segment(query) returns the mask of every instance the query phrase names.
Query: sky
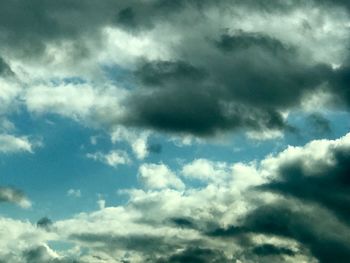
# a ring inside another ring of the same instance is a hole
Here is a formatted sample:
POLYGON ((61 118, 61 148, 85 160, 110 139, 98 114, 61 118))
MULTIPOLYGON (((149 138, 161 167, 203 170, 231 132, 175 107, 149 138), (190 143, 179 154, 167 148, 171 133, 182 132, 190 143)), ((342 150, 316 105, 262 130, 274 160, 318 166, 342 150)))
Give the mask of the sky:
POLYGON ((98 1, 79 0, 0 0, 0 263, 223 263, 288 262, 309 263, 350 262, 350 3, 345 0, 105 0, 98 1))

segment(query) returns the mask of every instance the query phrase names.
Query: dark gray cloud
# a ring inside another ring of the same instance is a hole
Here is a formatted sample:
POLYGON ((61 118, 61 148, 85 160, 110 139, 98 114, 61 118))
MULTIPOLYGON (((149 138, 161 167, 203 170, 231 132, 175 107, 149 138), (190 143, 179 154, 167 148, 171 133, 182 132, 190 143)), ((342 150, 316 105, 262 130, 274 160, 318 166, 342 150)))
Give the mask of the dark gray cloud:
POLYGON ((43 262, 52 261, 52 257, 48 254, 47 248, 43 246, 40 246, 26 251, 23 253, 23 257, 24 257, 26 262, 31 263, 43 262))
POLYGON ((156 262, 161 263, 178 263, 187 262, 200 263, 204 263, 211 262, 209 263, 229 262, 229 260, 224 254, 222 251, 210 249, 211 248, 190 247, 185 250, 179 253, 174 254, 165 259, 161 259, 156 262))
POLYGON ((119 1, 107 0, 99 3, 86 0, 74 1, 64 0, 56 3, 48 0, 34 0, 29 3, 24 0, 19 0, 10 2, 0 1, 0 35, 1 45, 8 47, 16 53, 25 56, 35 57, 45 52, 46 44, 55 41, 58 43, 65 40, 72 40, 77 42, 77 52, 84 47, 85 37, 88 36, 95 40, 104 26, 119 26, 129 28, 139 28, 143 29, 153 27, 153 21, 161 18, 165 18, 170 12, 174 12, 178 8, 182 8, 191 1, 175 1, 175 4, 167 0, 147 1, 141 3, 135 0, 129 1, 119 1))
POLYGON ((174 224, 179 227, 190 228, 194 228, 194 224, 190 219, 182 218, 174 218, 170 219, 170 222, 174 224))
MULTIPOLYGON (((172 48, 178 60, 170 61, 155 61, 141 62, 135 73, 136 82, 147 89, 137 91, 126 103, 129 107, 129 113, 124 123, 128 125, 145 127, 170 132, 189 133, 201 136, 212 135, 216 133, 243 128, 255 130, 278 129, 292 130, 279 113, 288 109, 298 107, 305 94, 314 92, 323 84, 329 83, 331 92, 347 104, 349 100, 347 85, 347 73, 346 69, 333 70, 330 64, 312 63, 304 59, 299 46, 286 43, 282 40, 260 32, 253 33, 240 30, 235 32, 229 32, 208 31, 201 33, 189 31, 185 28, 175 28, 175 30, 183 30, 183 37, 181 42, 172 48)), ((254 6, 255 10, 264 10, 268 12, 279 12, 284 9, 284 13, 304 5, 300 2, 295 2, 293 6, 280 2, 275 6, 264 1, 260 4, 254 6)), ((254 7, 249 1, 244 4, 238 1, 236 5, 254 7)), ((224 5, 228 3, 220 2, 217 6, 224 5)), ((207 7, 205 3, 203 8, 207 7)))
POLYGON ((13 75, 13 73, 10 67, 2 57, 0 57, 0 76, 3 75, 13 75))
MULTIPOLYGON (((296 209, 293 204, 283 202, 261 207, 248 214, 243 221, 242 226, 232 226, 226 229, 218 229, 210 233, 211 236, 220 237, 237 237, 241 235, 252 234, 263 234, 269 236, 274 236, 293 239, 300 243, 303 249, 310 250, 313 256, 321 262, 331 262, 335 257, 340 262, 347 262, 350 255, 350 245, 346 240, 342 234, 337 235, 333 235, 332 231, 338 231, 325 224, 331 229, 320 229, 324 224, 319 217, 322 213, 318 210, 308 211, 296 209)), ((298 254, 291 251, 293 250, 287 247, 279 250, 268 248, 253 249, 253 254, 260 253, 267 254, 270 252, 275 255, 280 254, 291 256, 298 254)), ((251 246, 251 242, 247 243, 251 246)), ((305 251, 300 251, 304 253, 305 251)))
POLYGON ((313 255, 322 262, 330 262, 332 259, 337 258, 338 262, 344 262, 348 261, 350 254, 350 246, 342 240, 323 235, 321 239, 312 224, 317 224, 318 218, 307 213, 303 212, 300 213, 288 208, 283 208, 279 206, 273 206, 271 207, 263 207, 258 209, 247 217, 246 226, 254 232, 287 237, 295 239, 310 249, 313 255))
POLYGON ((337 103, 345 103, 345 104, 349 109, 350 105, 350 89, 349 85, 350 77, 350 67, 349 63, 348 63, 335 70, 330 81, 331 84, 334 92, 338 99, 337 103))
MULTIPOLYGON (((347 86, 348 71, 346 67, 333 71, 330 65, 311 61, 305 57, 299 45, 287 43, 283 40, 266 32, 235 30, 208 17, 208 13, 214 10, 239 17, 234 10, 244 10, 248 13, 289 14, 298 9, 302 10, 306 6, 325 7, 317 1, 295 1, 291 3, 284 1, 217 1, 182 0, 174 1, 165 0, 143 1, 113 1, 93 2, 85 0, 75 2, 64 0, 57 3, 46 0, 25 1, 21 0, 8 3, 0 2, 0 42, 10 55, 36 57, 45 53, 49 43, 60 44, 67 40, 74 42, 72 55, 74 61, 90 56, 90 44, 105 40, 100 34, 105 27, 118 27, 136 36, 153 29, 162 24, 168 24, 170 34, 179 35, 181 40, 171 45, 172 60, 141 61, 134 73, 134 84, 138 87, 124 103, 127 113, 122 123, 128 126, 144 127, 174 133, 187 133, 199 136, 210 136, 217 133, 240 129, 248 129, 258 131, 269 129, 292 130, 281 116, 281 111, 301 106, 300 102, 305 94, 315 91, 321 84, 330 83, 332 92, 342 101, 349 105, 350 97, 347 86), (188 23, 196 24, 196 29, 188 28, 188 23)), ((345 1, 332 1, 335 6, 347 5, 345 1)), ((167 36, 158 36, 160 41, 167 36)))
POLYGON ((235 35, 223 35, 207 47, 208 43, 204 47, 199 43, 197 49, 203 48, 202 52, 192 53, 187 57, 187 61, 155 61, 144 64, 135 72, 135 76, 147 88, 139 90, 126 102, 129 107, 129 114, 124 122, 125 124, 146 127, 173 132, 190 133, 201 136, 211 135, 219 132, 243 128, 247 128, 255 130, 274 129, 290 129, 289 125, 283 119, 280 112, 289 108, 298 106, 306 92, 313 91, 333 73, 328 65, 318 65, 310 66, 295 58, 298 56, 296 49, 287 47, 276 39, 261 35, 240 32, 235 35), (208 58, 201 57, 205 51, 208 58))
POLYGON ((50 230, 53 224, 52 220, 47 217, 44 217, 40 219, 37 222, 37 227, 42 228, 46 230, 50 230))
POLYGON ((45 246, 40 246, 24 251, 22 255, 23 261, 20 262, 31 263, 78 263, 81 262, 74 259, 64 258, 59 258, 55 257, 49 252, 49 248, 45 246))
POLYGON ((252 252, 257 255, 260 256, 280 255, 286 255, 291 256, 295 255, 295 252, 290 249, 282 247, 278 247, 274 245, 268 244, 263 244, 265 245, 261 245, 254 248, 252 252))
POLYGON ((78 234, 70 236, 73 240, 77 240, 84 243, 91 244, 98 243, 107 244, 107 247, 102 245, 101 250, 107 250, 113 251, 116 249, 123 249, 131 251, 135 251, 145 253, 145 255, 152 256, 151 254, 164 253, 172 249, 180 248, 182 243, 172 242, 165 242, 164 238, 159 236, 145 235, 128 235, 124 236, 120 235, 116 236, 105 234, 84 233, 82 234, 78 234))
POLYGON ((320 168, 310 172, 306 172, 300 160, 292 163, 287 164, 279 168, 279 179, 271 182, 265 185, 261 186, 262 189, 279 193, 285 196, 292 196, 302 200, 314 202, 331 210, 341 219, 345 222, 349 222, 350 216, 350 212, 348 208, 350 204, 350 177, 349 173, 350 169, 350 154, 348 150, 338 149, 337 150, 333 149, 330 153, 332 157, 332 164, 320 164, 320 168))
MULTIPOLYGON (((268 183, 257 187, 258 191, 277 193, 282 199, 267 205, 261 205, 243 217, 239 224, 233 225, 225 229, 220 228, 209 232, 210 236, 222 238, 240 238, 252 234, 261 234, 293 239, 300 243, 303 249, 309 250, 313 256, 321 262, 331 262, 335 257, 340 262, 347 262, 350 257, 350 244, 346 233, 341 233, 339 222, 343 229, 348 229, 350 215, 348 207, 350 198, 349 193, 350 182, 349 171, 350 156, 349 149, 338 145, 334 147, 329 147, 325 158, 319 160, 317 164, 313 164, 310 169, 305 168, 306 159, 293 158, 289 161, 279 165, 274 179, 268 183)), ((291 256, 298 253, 287 247, 279 249, 264 245, 251 250, 256 254, 283 254, 291 256)), ((252 242, 248 242, 248 247, 252 247, 252 242)))

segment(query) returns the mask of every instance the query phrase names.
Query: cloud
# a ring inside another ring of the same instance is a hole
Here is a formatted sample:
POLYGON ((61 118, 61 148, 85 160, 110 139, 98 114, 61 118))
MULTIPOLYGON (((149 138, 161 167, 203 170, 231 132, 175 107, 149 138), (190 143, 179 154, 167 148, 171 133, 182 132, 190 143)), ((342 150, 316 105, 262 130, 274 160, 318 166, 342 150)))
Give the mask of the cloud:
MULTIPOLYGON (((289 161, 280 163, 277 172, 279 176, 278 178, 261 187, 267 190, 278 192, 286 196, 292 196, 299 199, 314 202, 333 211, 335 215, 346 222, 350 218, 350 214, 346 208, 349 205, 347 200, 349 199, 348 191, 350 186, 350 181, 348 176, 350 155, 349 156, 350 137, 348 135, 339 140, 319 148, 318 151, 326 152, 322 164, 318 158, 314 160, 306 155, 303 159, 293 159, 289 161)), ((309 155, 316 155, 310 152, 309 155)))
POLYGON ((51 228, 53 224, 52 220, 47 217, 44 217, 40 219, 37 222, 37 227, 42 228, 46 230, 50 230, 50 228, 51 228))
POLYGON ((302 57, 302 48, 278 34, 271 34, 266 28, 262 28, 262 32, 255 32, 230 29, 228 34, 224 32, 218 35, 219 27, 216 32, 207 31, 201 35, 196 35, 189 37, 183 34, 181 43, 174 48, 175 55, 173 60, 163 60, 142 62, 135 72, 135 76, 144 87, 128 100, 130 106, 126 124, 146 127, 169 132, 194 134, 198 136, 204 136, 235 129, 246 128, 256 131, 267 130, 281 130, 290 128, 283 118, 280 112, 299 106, 306 93, 318 90, 320 86, 330 80, 334 74, 331 65, 323 62, 311 64, 302 57))
POLYGON ((182 169, 182 174, 186 177, 194 179, 197 179, 205 181, 219 181, 219 180, 229 176, 231 171, 226 163, 216 163, 209 160, 203 159, 197 159, 190 163, 185 165, 182 169))
POLYGON ((51 234, 46 231, 39 228, 27 221, 23 221, 17 220, 1 217, 0 222, 2 236, 7 238, 0 238, 1 249, 0 253, 2 262, 11 262, 18 263, 27 262, 23 256, 29 251, 37 247, 43 246, 46 241, 53 238, 55 234, 51 234))
POLYGON ((171 255, 169 258, 163 259, 158 260, 159 263, 164 262, 180 263, 181 262, 195 262, 200 263, 211 262, 216 263, 223 262, 227 262, 229 259, 225 257, 224 253, 223 253, 219 251, 209 249, 211 248, 206 248, 192 247, 194 248, 189 248, 182 252, 171 255))
POLYGON ((6 134, 0 134, 0 152, 2 153, 6 153, 25 152, 29 152, 31 153, 33 151, 32 148, 33 147, 26 137, 16 137, 12 135, 6 134))
POLYGON ((4 187, 0 187, 0 202, 6 202, 16 204, 23 208, 28 208, 32 205, 29 199, 25 196, 23 192, 15 189, 14 188, 4 187))
POLYGON ((24 97, 25 103, 29 111, 37 114, 54 113, 58 114, 88 123, 92 126, 98 118, 98 124, 109 123, 106 112, 113 108, 116 113, 112 117, 109 112, 109 118, 113 119, 113 118, 117 119, 119 103, 118 104, 119 99, 115 95, 122 96, 122 91, 117 92, 117 88, 106 87, 98 89, 93 87, 88 84, 81 83, 75 84, 71 83, 67 84, 61 83, 57 85, 41 85, 32 87, 25 92, 24 97))
POLYGON ((278 193, 281 198, 279 201, 258 207, 247 214, 242 220, 239 226, 232 226, 222 231, 217 230, 212 233, 217 236, 239 236, 245 233, 259 233, 295 239, 308 249, 321 262, 327 262, 336 257, 339 262, 346 262, 350 252, 350 247, 345 234, 338 235, 333 233, 340 231, 347 233, 349 229, 347 221, 348 214, 342 205, 346 205, 348 184, 346 177, 347 164, 346 157, 349 152, 349 134, 339 139, 332 141, 323 140, 314 141, 303 147, 289 148, 275 157, 266 158, 262 163, 262 173, 272 178, 266 183, 256 187, 262 191, 269 191, 278 193))
POLYGON ((3 59, 3 58, 0 57, 0 76, 3 75, 12 75, 13 73, 10 67, 3 59))
POLYGON ((172 187, 176 189, 183 189, 185 186, 181 180, 164 164, 142 164, 139 169, 139 179, 147 188, 154 189, 160 189, 165 188, 172 187))
POLYGON ((283 254, 291 256, 295 255, 293 254, 295 253, 291 250, 287 248, 279 247, 269 244, 263 244, 265 245, 258 246, 253 249, 253 253, 259 256, 278 255, 283 254))
MULTIPOLYGON (((135 262, 148 260, 156 262, 181 262, 184 258, 205 262, 215 261, 226 262, 237 260, 244 262, 278 262, 285 261, 328 262, 335 257, 341 262, 346 262, 350 251, 350 246, 347 237, 350 232, 345 205, 347 184, 346 179, 347 162, 344 154, 349 152, 349 134, 337 140, 316 140, 302 147, 290 147, 275 156, 269 156, 258 163, 224 165, 207 160, 195 161, 182 167, 193 167, 202 163, 196 171, 201 175, 202 167, 211 167, 204 179, 215 182, 198 188, 192 186, 184 191, 173 189, 170 184, 151 191, 135 190, 128 191, 130 198, 127 206, 109 207, 89 215, 84 215, 71 220, 58 222, 58 228, 64 229, 68 233, 73 234, 72 238, 83 243, 91 249, 101 251, 99 246, 105 246, 106 256, 128 259, 135 262), (110 228, 100 222, 107 221, 113 224, 114 233, 105 234, 110 228), (94 230, 88 230, 94 222, 99 222, 94 230), (140 233, 149 237, 144 240, 139 238, 140 233), (121 249, 119 254, 115 252, 117 247, 121 249), (324 192, 325 184, 329 190, 324 192), (121 224, 125 228, 117 228, 121 224)), ((170 172, 162 165, 145 165, 140 167, 140 175, 143 169, 149 171, 149 177, 157 178, 156 183, 163 182, 157 176, 159 170, 170 172)))
POLYGON ((108 165, 113 167, 117 167, 118 165, 122 165, 129 164, 131 161, 128 155, 125 151, 119 150, 113 150, 106 154, 99 152, 93 154, 89 153, 88 152, 87 157, 96 161, 100 161, 108 165))
MULTIPOLYGON (((144 164, 140 167, 139 176, 149 188, 124 190, 123 194, 128 194, 129 198, 125 205, 102 207, 97 211, 77 214, 73 217, 56 221, 48 232, 29 223, 1 218, 0 223, 8 231, 1 236, 11 236, 0 253, 6 259, 10 254, 11 244, 17 244, 18 238, 27 237, 15 251, 17 255, 29 255, 46 257, 48 253, 58 260, 74 259, 82 261, 118 262, 122 261, 139 262, 181 262, 185 260, 191 260, 195 262, 230 262, 234 261, 251 262, 329 262, 336 258, 338 262, 347 262, 350 254, 350 244, 348 238, 350 233, 349 214, 346 210, 348 197, 347 167, 350 148, 349 134, 335 140, 314 140, 304 146, 290 147, 279 153, 268 156, 260 162, 227 164, 206 160, 194 161, 181 167, 198 167, 198 174, 207 172, 202 180, 213 182, 200 185, 186 184, 164 164, 144 164), (73 248, 56 252, 49 252, 52 248, 46 247, 50 240, 57 240, 71 243, 73 248)), ((183 175, 184 168, 179 170, 179 175, 183 175)))
POLYGON ((75 197, 77 198, 81 197, 81 190, 79 189, 69 189, 67 192, 67 196, 75 197))
POLYGON ((141 160, 147 157, 149 153, 149 150, 147 144, 148 138, 151 134, 147 131, 131 129, 126 128, 122 126, 116 126, 118 127, 114 127, 111 136, 112 143, 120 142, 121 141, 126 141, 130 146, 137 159, 141 160))
POLYGON ((138 159, 144 159, 148 154, 147 142, 147 138, 139 138, 131 144, 131 146, 135 154, 138 159))
MULTIPOLYGON (((288 3, 280 1, 276 3, 247 1, 208 1, 186 0, 171 3, 167 0, 118 2, 108 1, 99 4, 82 1, 73 4, 68 1, 53 4, 46 1, 28 6, 24 0, 1 7, 3 26, 0 31, 1 46, 6 50, 4 60, 27 88, 19 101, 32 113, 55 113, 99 127, 112 131, 118 125, 140 129, 146 128, 154 131, 206 137, 239 130, 249 130, 254 138, 270 138, 278 136, 285 130, 293 130, 281 113, 299 108, 306 94, 317 92, 322 85, 336 99, 347 105, 349 100, 346 87, 347 65, 347 43, 350 37, 347 31, 348 13, 340 8, 346 2, 314 1, 288 3), (106 83, 111 86, 117 83, 125 87, 116 89, 106 87, 106 83), (126 81, 114 80, 124 71, 126 81), (10 17, 21 17, 15 24, 10 17), (106 72, 105 68, 112 68, 111 73, 106 72)), ((147 157, 147 151, 140 143, 133 146, 138 159, 147 157)))
MULTIPOLYGON (((0 106, 1 124, 14 112, 22 110, 35 115, 56 114, 73 119, 89 127, 104 129, 111 137, 112 143, 127 141, 136 158, 143 161, 154 149, 147 141, 154 131, 179 137, 203 139, 244 130, 249 138, 257 140, 281 138, 285 131, 295 131, 286 118, 287 113, 298 111, 310 103, 310 94, 327 93, 327 103, 316 108, 320 112, 331 105, 331 110, 349 110, 349 5, 344 1, 252 1, 163 0, 137 1, 32 1, 19 0, 0 4, 0 86, 0 106)), ((347 262, 350 257, 349 196, 349 134, 336 140, 315 140, 302 147, 289 147, 280 153, 252 163, 226 163, 205 159, 196 159, 176 169, 165 163, 142 163, 137 174, 143 188, 121 191, 128 196, 128 203, 117 206, 107 206, 101 196, 98 201, 99 210, 80 214, 54 223, 50 231, 29 222, 0 218, 0 259, 9 262, 63 262, 71 257, 87 262, 211 262, 334 262, 347 262), (57 252, 50 248, 50 241, 68 242, 74 248, 57 252)), ((3 123, 0 138, 0 153, 33 152, 33 146, 28 138, 8 134, 12 125, 3 123)), ((114 167, 130 163, 130 156, 124 151, 88 153, 87 157, 114 167)), ((19 191, 4 187, 0 192, 0 199, 26 207, 31 204, 19 191)), ((306 119, 320 134, 330 131, 328 123, 322 116, 313 114, 306 119)), ((48 221, 44 218, 39 221, 44 227, 48 221)), ((67 194, 78 195, 77 190, 67 194)))

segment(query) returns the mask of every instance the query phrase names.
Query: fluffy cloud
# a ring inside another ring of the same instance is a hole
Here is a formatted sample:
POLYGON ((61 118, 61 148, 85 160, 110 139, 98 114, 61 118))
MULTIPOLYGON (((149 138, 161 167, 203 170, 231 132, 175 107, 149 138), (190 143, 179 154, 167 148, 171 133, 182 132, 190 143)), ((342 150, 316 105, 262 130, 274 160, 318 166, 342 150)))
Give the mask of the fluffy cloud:
POLYGON ((185 165, 182 169, 182 174, 186 177, 207 181, 207 180, 218 181, 221 179, 225 179, 230 173, 229 168, 228 168, 226 163, 216 163, 212 162, 209 160, 202 159, 199 159, 195 160, 191 163, 185 165))
POLYGON ((147 146, 147 141, 150 134, 146 131, 140 131, 133 129, 128 129, 124 127, 120 126, 114 128, 111 134, 111 139, 113 143, 119 142, 121 141, 125 141, 130 144, 131 149, 137 158, 141 160, 147 157, 149 153, 149 150, 147 146))
POLYGON ((151 189, 159 189, 173 187, 176 189, 180 189, 184 188, 184 184, 183 183, 166 165, 162 164, 143 164, 139 169, 139 178, 142 183, 147 187, 151 189))
MULTIPOLYGON (((83 215, 71 221, 63 221, 58 224, 62 226, 68 224, 67 231, 79 232, 73 235, 74 239, 101 252, 99 245, 104 244, 108 255, 114 258, 124 258, 128 256, 132 262, 138 262, 136 258, 141 257, 139 261, 180 262, 185 259, 196 259, 200 262, 228 262, 235 259, 245 262, 255 262, 258 258, 263 262, 279 261, 294 262, 327 262, 335 257, 341 262, 346 262, 350 252, 350 244, 347 237, 350 230, 347 222, 348 216, 345 203, 347 192, 347 158, 349 151, 349 134, 337 140, 331 141, 324 140, 312 142, 303 147, 291 147, 275 156, 268 157, 258 164, 234 164, 227 174, 226 180, 221 182, 217 174, 223 173, 223 164, 202 160, 194 162, 194 165, 211 166, 213 181, 218 180, 217 184, 209 184, 200 188, 189 188, 184 192, 167 189, 148 192, 140 190, 129 191, 130 197, 129 203, 126 207, 108 208, 90 215, 83 215), (107 234, 106 226, 112 224, 116 232, 107 234), (99 227, 90 232, 94 225, 94 221, 98 222, 99 227), (146 240, 141 239, 141 234, 148 236, 146 240), (119 224, 125 225, 122 229, 117 228, 119 224), (324 192, 326 186, 329 190, 325 196, 324 192), (128 241, 127 246, 123 241, 126 237, 128 241), (115 248, 121 248, 119 255, 115 248), (100 224, 107 220, 108 224, 100 224), (295 174, 290 171, 300 171, 295 174), (315 150, 319 153, 316 157, 315 150)), ((193 163, 184 166, 193 167, 193 163)))
MULTIPOLYGON (((198 166, 198 174, 211 170, 213 179, 207 174, 199 179, 215 181, 198 187, 186 185, 186 189, 176 189, 175 185, 181 182, 171 170, 164 165, 146 164, 140 167, 139 176, 149 182, 150 190, 134 189, 123 191, 130 196, 127 205, 114 207, 102 207, 99 211, 79 214, 72 218, 51 223, 49 228, 36 228, 31 224, 3 218, 1 223, 6 225, 6 231, 21 232, 10 236, 13 241, 24 235, 31 238, 31 244, 26 238, 16 251, 21 250, 17 255, 26 255, 31 254, 45 258, 49 256, 57 260, 76 260, 83 262, 177 262, 188 260, 203 262, 230 262, 237 260, 243 262, 328 262, 336 258, 338 262, 347 262, 350 252, 348 213, 346 209, 349 189, 348 179, 350 143, 350 134, 336 140, 321 140, 313 141, 302 147, 290 147, 276 155, 267 157, 259 163, 225 165, 202 159, 184 165, 181 171, 198 166), (74 247, 68 251, 55 252, 46 245, 49 240, 58 240, 71 243, 74 247), (225 174, 224 179, 217 174, 225 174), (162 184, 159 188, 154 182, 162 184), (152 176, 158 179, 152 182, 152 176)), ((8 245, 0 252, 9 257, 8 245)), ((26 262, 19 260, 13 262, 26 262)))

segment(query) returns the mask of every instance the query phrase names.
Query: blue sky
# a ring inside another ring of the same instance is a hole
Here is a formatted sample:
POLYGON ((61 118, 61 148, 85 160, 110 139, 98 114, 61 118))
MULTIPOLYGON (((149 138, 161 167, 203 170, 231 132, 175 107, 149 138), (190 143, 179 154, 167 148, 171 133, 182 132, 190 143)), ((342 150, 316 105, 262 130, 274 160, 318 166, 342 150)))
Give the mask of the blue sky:
POLYGON ((330 262, 350 262, 349 168, 350 142, 349 42, 350 6, 344 1, 206 1, 189 0, 111 1, 92 2, 87 0, 54 2, 46 0, 28 2, 20 1, 0 4, 0 140, 0 262, 26 263, 67 262, 91 263, 142 262, 330 262))

